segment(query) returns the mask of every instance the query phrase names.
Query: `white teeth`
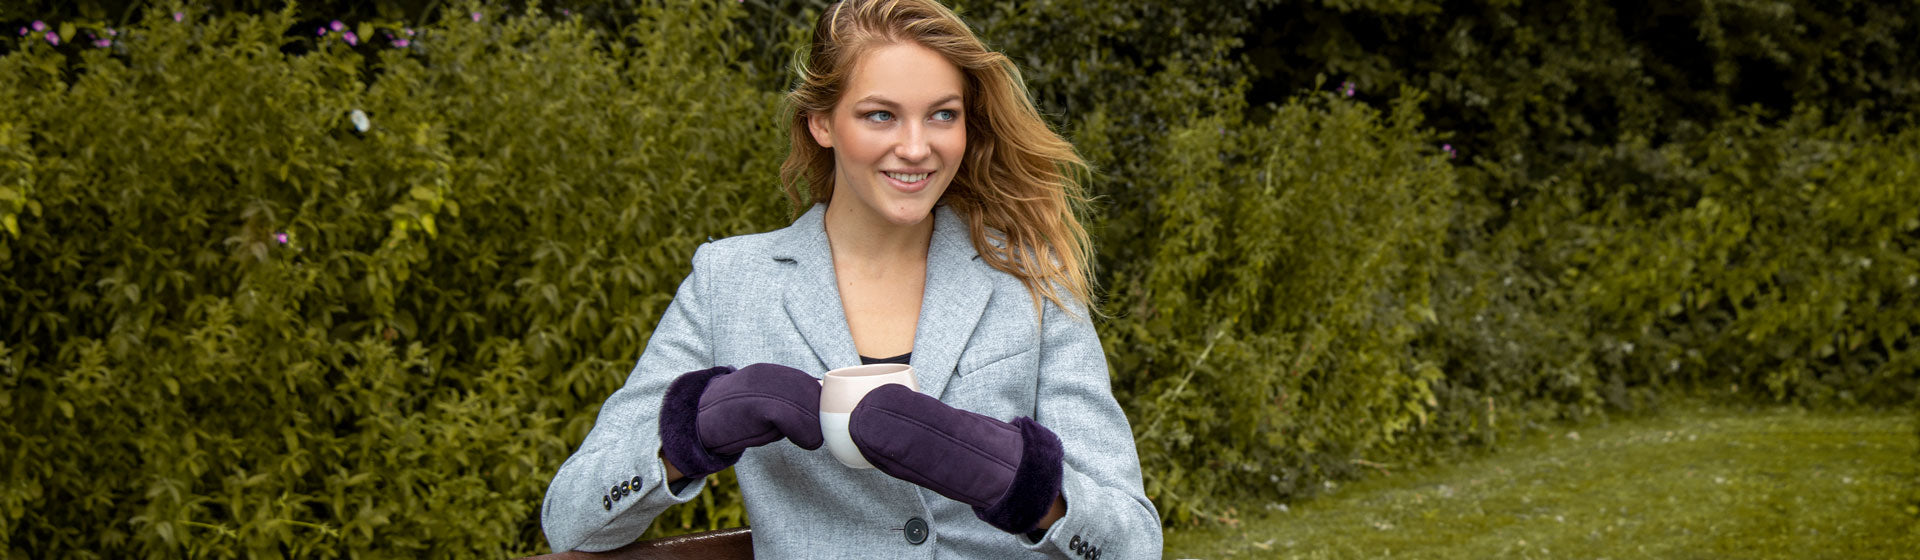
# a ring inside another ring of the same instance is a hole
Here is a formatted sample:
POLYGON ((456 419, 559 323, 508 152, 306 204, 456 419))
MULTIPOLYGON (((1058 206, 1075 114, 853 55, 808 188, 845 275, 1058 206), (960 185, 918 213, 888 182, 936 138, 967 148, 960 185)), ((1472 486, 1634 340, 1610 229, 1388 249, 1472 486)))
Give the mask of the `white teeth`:
POLYGON ((887 172, 886 175, 897 180, 907 183, 914 183, 923 180, 930 175, 929 173, 911 174, 902 174, 887 172))

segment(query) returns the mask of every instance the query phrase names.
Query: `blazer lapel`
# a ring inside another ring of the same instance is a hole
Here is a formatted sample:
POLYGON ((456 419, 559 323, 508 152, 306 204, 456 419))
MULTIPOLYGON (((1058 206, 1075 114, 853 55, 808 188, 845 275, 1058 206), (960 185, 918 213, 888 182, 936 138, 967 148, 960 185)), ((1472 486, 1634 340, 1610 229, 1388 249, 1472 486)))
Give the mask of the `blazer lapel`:
POLYGON ((956 373, 957 362, 986 307, 992 292, 992 284, 981 272, 977 252, 972 245, 967 224, 959 215, 943 205, 936 208, 934 234, 929 250, 925 293, 916 329, 911 361, 922 393, 939 398, 948 382, 956 373))
POLYGON ((773 243, 775 260, 791 261, 795 267, 783 295, 784 307, 789 318, 823 365, 829 370, 859 365, 859 360, 839 297, 830 249, 824 227, 824 205, 815 205, 785 231, 785 239, 773 243))

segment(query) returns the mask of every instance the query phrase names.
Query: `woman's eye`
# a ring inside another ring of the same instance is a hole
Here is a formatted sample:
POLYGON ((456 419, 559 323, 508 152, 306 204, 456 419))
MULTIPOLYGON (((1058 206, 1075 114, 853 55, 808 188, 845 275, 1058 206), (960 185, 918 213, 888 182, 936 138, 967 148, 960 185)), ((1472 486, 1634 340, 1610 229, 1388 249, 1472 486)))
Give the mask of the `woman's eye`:
POLYGON ((893 120, 893 116, 890 112, 884 111, 873 111, 865 114, 863 118, 871 122, 880 123, 889 122, 893 120))
POLYGON ((941 110, 936 112, 933 116, 936 121, 945 122, 951 122, 957 120, 958 116, 957 111, 951 110, 941 110))

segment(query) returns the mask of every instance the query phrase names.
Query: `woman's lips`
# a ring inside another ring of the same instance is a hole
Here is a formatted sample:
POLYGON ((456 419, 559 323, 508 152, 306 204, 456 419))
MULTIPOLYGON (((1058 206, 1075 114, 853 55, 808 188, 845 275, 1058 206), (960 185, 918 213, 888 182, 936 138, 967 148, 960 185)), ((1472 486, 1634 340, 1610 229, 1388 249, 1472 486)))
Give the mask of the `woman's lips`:
POLYGON ((932 172, 918 173, 905 173, 881 172, 891 186, 900 191, 910 194, 916 193, 928 186, 933 176, 932 172), (908 179, 918 179, 913 181, 902 180, 902 176, 908 179))

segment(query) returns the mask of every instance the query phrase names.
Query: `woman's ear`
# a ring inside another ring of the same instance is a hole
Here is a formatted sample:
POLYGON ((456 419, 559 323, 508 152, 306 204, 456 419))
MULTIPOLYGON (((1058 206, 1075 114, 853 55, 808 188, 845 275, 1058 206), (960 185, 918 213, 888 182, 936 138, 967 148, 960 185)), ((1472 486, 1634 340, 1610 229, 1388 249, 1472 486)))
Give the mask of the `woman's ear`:
POLYGON ((809 130, 816 141, 822 148, 831 149, 833 145, 831 131, 830 114, 810 112, 807 115, 809 130))

